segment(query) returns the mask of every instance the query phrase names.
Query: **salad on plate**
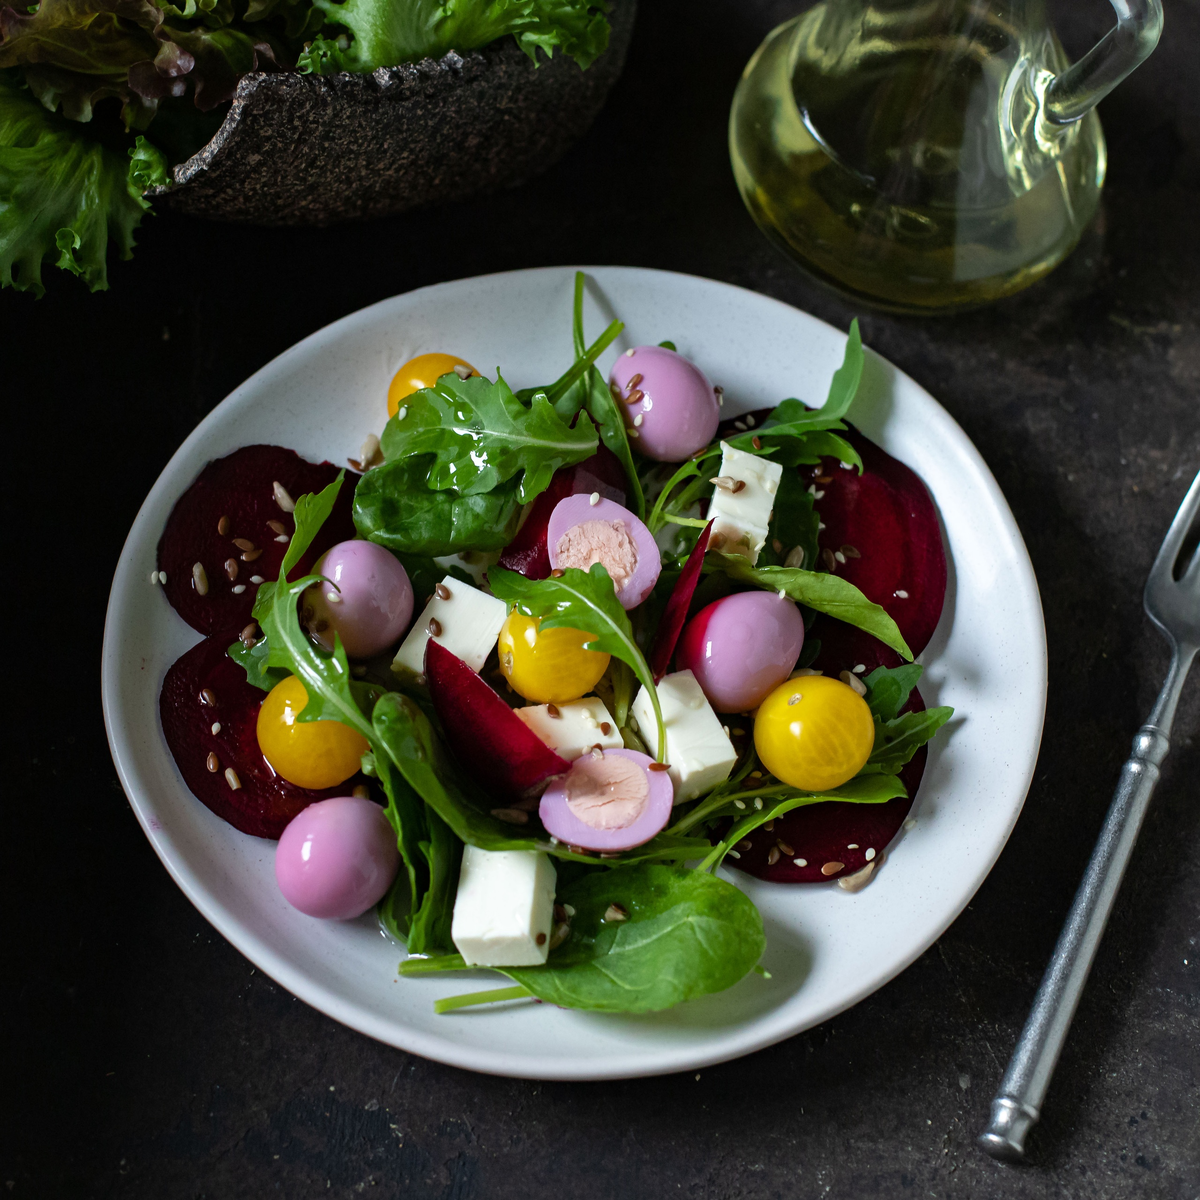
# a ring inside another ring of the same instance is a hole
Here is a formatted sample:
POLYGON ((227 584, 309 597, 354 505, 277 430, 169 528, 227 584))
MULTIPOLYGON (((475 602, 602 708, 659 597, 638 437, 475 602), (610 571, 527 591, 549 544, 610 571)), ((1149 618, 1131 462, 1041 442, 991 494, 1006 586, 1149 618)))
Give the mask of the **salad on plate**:
POLYGON ((723 419, 723 392, 669 342, 625 349, 605 380, 595 363, 624 330, 619 321, 585 344, 582 273, 575 284, 574 360, 554 383, 516 391, 451 353, 424 354, 400 367, 388 388, 388 420, 345 471, 277 446, 249 445, 209 464, 176 504, 163 531, 152 581, 203 639, 168 669, 160 696, 161 726, 184 781, 207 808, 248 835, 276 839, 275 876, 284 899, 313 919, 352 920, 373 909, 384 929, 407 947, 401 976, 492 968, 509 984, 437 1001, 438 1011, 529 996, 575 1010, 649 1012, 727 988, 760 966, 764 925, 737 872, 779 885, 823 884, 854 893, 875 878, 915 799, 929 742, 953 711, 923 705, 915 656, 929 643, 942 609, 948 570, 935 508, 919 477, 845 423, 865 362, 856 322, 821 407, 786 398, 773 409, 723 419))

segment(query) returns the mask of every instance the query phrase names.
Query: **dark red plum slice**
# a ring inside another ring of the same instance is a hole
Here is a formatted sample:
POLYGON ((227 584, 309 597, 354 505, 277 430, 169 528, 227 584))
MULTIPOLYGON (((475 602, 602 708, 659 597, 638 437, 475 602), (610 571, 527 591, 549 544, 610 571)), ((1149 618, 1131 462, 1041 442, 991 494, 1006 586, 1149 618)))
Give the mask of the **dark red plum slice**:
POLYGON ((674 585, 658 627, 655 642, 648 661, 656 684, 666 674, 681 633, 686 622, 690 605, 701 576, 704 555, 707 549, 713 521, 709 521, 701 533, 674 585))
POLYGON ((560 501, 574 494, 598 492, 603 498, 624 504, 626 477, 619 459, 602 444, 593 456, 574 466, 561 469, 555 473, 548 488, 536 498, 527 518, 514 538, 501 554, 499 565, 533 579, 547 578, 551 570, 548 551, 548 527, 551 515, 560 501))
POLYGON ((313 802, 351 793, 358 776, 324 791, 299 788, 275 774, 258 747, 256 728, 259 709, 267 693, 247 682, 245 671, 228 657, 229 638, 223 636, 206 638, 178 659, 166 674, 160 696, 160 715, 164 734, 180 772, 192 793, 210 810, 242 832, 265 838, 278 839, 292 818, 313 802), (232 767, 240 787, 232 788, 225 772, 232 767), (215 756, 215 770, 209 771, 209 756, 215 756))
MULTIPOLYGON (((751 848, 739 850, 740 860, 729 859, 726 863, 766 881, 788 883, 828 882, 861 870, 870 861, 878 862, 912 808, 927 760, 927 748, 922 746, 898 775, 909 795, 878 804, 827 802, 797 809, 776 821, 771 833, 761 828, 750 836, 751 848), (771 866, 767 861, 772 848, 780 848, 779 860, 771 866), (834 862, 843 866, 826 875, 821 868, 834 862), (795 859, 804 860, 805 866, 797 866, 795 859)), ((880 666, 893 667, 901 665, 901 657, 869 634, 825 616, 816 622, 809 636, 821 639, 821 648, 813 667, 835 678, 858 665, 864 666, 863 676, 880 666)), ((915 688, 901 711, 922 711, 926 706, 915 688)))
MULTIPOLYGON (((206 635, 221 635, 230 643, 248 623, 257 590, 253 578, 277 580, 287 545, 277 539, 294 531, 294 517, 280 505, 274 486, 277 482, 291 500, 322 490, 336 478, 339 468, 329 463, 310 463, 284 447, 251 444, 208 464, 177 502, 167 522, 157 550, 158 568, 166 574, 165 592, 170 603, 189 625, 206 635), (202 595, 194 580, 194 565, 201 564, 207 591, 202 595)), ((347 471, 335 508, 290 577, 297 578, 308 572, 325 550, 356 535, 350 511, 358 474, 347 471)))
POLYGON ((571 765, 551 749, 519 719, 511 708, 471 667, 431 638, 426 646, 424 671, 432 703, 444 730, 449 750, 464 772, 498 799, 497 807, 526 805, 536 800, 550 779, 565 774, 571 765))
MULTIPOLYGON (((863 461, 864 473, 842 469, 837 459, 826 458, 818 465, 797 468, 819 496, 814 505, 824 526, 818 538, 826 568, 830 566, 888 612, 895 621, 915 657, 926 647, 941 617, 947 581, 947 565, 937 513, 929 493, 919 476, 851 426, 840 434, 857 450, 863 461), (844 563, 833 556, 841 552, 844 563)), ((764 409, 721 423, 720 438, 742 433, 733 422, 760 427, 772 410, 764 409)))

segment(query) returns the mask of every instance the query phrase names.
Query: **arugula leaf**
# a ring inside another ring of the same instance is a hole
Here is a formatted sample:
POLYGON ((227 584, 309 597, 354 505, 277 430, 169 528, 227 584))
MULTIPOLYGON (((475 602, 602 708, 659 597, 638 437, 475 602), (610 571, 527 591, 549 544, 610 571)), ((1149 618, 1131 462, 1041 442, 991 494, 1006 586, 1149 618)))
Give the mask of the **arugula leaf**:
POLYGON ((302 495, 295 503, 294 515, 295 528, 281 565, 281 577, 285 579, 289 571, 296 565, 307 550, 332 512, 345 477, 344 468, 332 482, 316 495, 308 494, 302 495))
MULTIPOLYGON (((624 420, 618 405, 599 370, 594 365, 588 370, 581 403, 599 430, 600 437, 606 447, 616 455, 625 470, 629 483, 627 498, 628 506, 640 520, 645 518, 645 500, 641 482, 634 463, 624 420)), ((583 307, 585 276, 583 272, 576 272, 574 284, 573 335, 576 356, 582 355, 584 344, 583 307)))
POLYGON ((327 0, 315 0, 329 22, 345 26, 355 37, 347 49, 328 39, 322 49, 322 57, 302 59, 303 67, 330 73, 340 71, 363 72, 429 57, 437 59, 452 49, 463 53, 510 34, 535 63, 538 48, 549 57, 559 48, 585 69, 608 47, 609 24, 605 18, 606 0, 404 0, 348 0, 340 4, 327 0))
POLYGON ((875 744, 863 772, 873 771, 893 775, 902 769, 919 747, 927 743, 950 718, 955 710, 951 707, 943 706, 916 712, 906 713, 887 721, 876 720, 875 744))
POLYGON ((277 668, 268 667, 269 641, 264 637, 259 639, 249 646, 239 640, 229 647, 228 656, 244 669, 249 683, 268 692, 287 677, 290 672, 277 668))
POLYGON ((775 800, 735 821, 725 836, 699 865, 698 870, 715 869, 737 843, 768 821, 774 820, 799 807, 830 801, 862 803, 882 803, 907 794, 903 785, 893 774, 861 774, 840 787, 819 793, 793 793, 775 800))
POLYGON ((658 728, 659 761, 665 761, 666 735, 657 690, 648 664, 635 639, 628 615, 617 599, 611 578, 602 564, 596 562, 588 572, 568 567, 560 576, 534 581, 517 573, 498 567, 489 570, 488 580, 493 593, 500 599, 517 606, 528 615, 540 618, 542 628, 566 627, 581 630, 594 636, 585 646, 611 655, 626 663, 650 696, 658 728))
POLYGON ((543 392, 535 394, 528 409, 515 395, 501 376, 493 383, 478 375, 463 380, 452 374, 441 377, 434 386, 414 393, 388 422, 380 443, 386 461, 433 454, 425 483, 433 490, 455 489, 464 496, 486 493, 519 474, 518 501, 526 504, 546 489, 555 471, 589 457, 597 450, 596 431, 585 417, 573 429, 562 421, 543 392))
MULTIPOLYGON (((727 989, 751 971, 766 947, 761 916, 749 898, 732 884, 704 872, 653 864, 638 864, 586 875, 559 891, 558 900, 574 909, 569 936, 543 966, 498 969, 541 1000, 568 1008, 605 1012, 647 1012, 664 1010, 691 998, 727 989), (629 914, 624 921, 605 920, 613 904, 629 914)), ((462 958, 456 955, 440 959, 401 963, 400 973, 410 976, 463 968, 462 958)), ((469 1004, 519 996, 507 988, 504 993, 483 993, 461 998, 469 1004)), ((441 1011, 466 1005, 440 1005, 441 1011)))
POLYGON ((706 556, 705 571, 722 571, 733 579, 769 590, 782 591, 792 599, 811 608, 851 624, 873 635, 911 661, 913 656, 894 621, 882 607, 871 602, 857 588, 842 577, 829 573, 772 566, 754 567, 743 557, 711 553, 706 556))
POLYGON ((879 667, 866 676, 863 681, 867 689, 865 698, 872 713, 882 721, 894 720, 922 676, 924 668, 920 664, 910 663, 896 668, 879 667))
POLYGON ((398 553, 429 557, 448 555, 467 549, 482 550, 501 549, 513 538, 522 508, 514 479, 489 492, 465 496, 454 490, 434 491, 426 486, 431 455, 392 460, 367 472, 357 484, 352 513, 359 534, 398 553))
POLYGON ((79 126, 47 111, 5 78, 0 77, 0 285, 44 294, 41 271, 44 259, 81 277, 93 292, 108 289, 106 258, 110 239, 123 259, 132 257, 134 233, 149 205, 142 198, 143 188, 132 181, 130 160, 89 137, 79 126))

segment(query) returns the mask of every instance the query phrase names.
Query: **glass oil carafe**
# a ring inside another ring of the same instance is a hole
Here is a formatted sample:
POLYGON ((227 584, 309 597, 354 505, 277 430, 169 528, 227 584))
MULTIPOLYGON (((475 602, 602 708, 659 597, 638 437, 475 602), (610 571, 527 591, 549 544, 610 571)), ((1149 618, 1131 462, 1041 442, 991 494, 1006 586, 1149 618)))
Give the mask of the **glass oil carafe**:
POLYGON ((896 311, 933 312, 976 306, 1013 293, 1046 274, 1070 252, 1096 210, 1106 168, 1105 143, 1094 106, 1153 50, 1162 28, 1161 0, 1112 0, 1119 24, 1081 60, 1070 66, 1039 0, 824 0, 771 33, 745 69, 730 112, 730 144, 734 174, 750 213, 771 239, 816 277, 861 300, 896 311))

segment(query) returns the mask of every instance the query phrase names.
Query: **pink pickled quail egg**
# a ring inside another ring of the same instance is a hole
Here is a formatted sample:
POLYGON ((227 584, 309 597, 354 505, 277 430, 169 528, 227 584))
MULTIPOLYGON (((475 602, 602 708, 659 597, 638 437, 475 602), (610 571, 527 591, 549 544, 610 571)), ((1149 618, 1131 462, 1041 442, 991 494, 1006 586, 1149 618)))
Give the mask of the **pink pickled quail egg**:
POLYGON ((721 714, 754 710, 794 670, 803 646, 805 632, 803 619, 796 603, 771 591, 746 591, 713 602, 698 612, 685 628, 676 651, 677 670, 691 670, 713 708, 721 714))
POLYGON ((624 608, 632 609, 642 602, 653 589, 661 571, 661 553, 647 527, 630 510, 595 493, 570 496, 559 502, 551 513, 547 531, 547 547, 551 569, 577 568, 587 571, 593 564, 602 563, 613 581, 618 599, 624 608))
POLYGON ((305 594, 305 606, 313 611, 307 625, 324 647, 332 650, 335 631, 350 658, 369 658, 386 650, 400 638, 412 618, 414 603, 412 587, 404 567, 390 551, 372 542, 356 539, 339 543, 329 549, 315 566, 314 573, 323 575, 328 581, 309 589, 305 594))
POLYGON ((588 850, 612 852, 633 848, 648 841, 664 828, 670 817, 675 793, 667 769, 640 752, 624 749, 588 752, 574 762, 569 772, 551 784, 541 796, 538 815, 548 832, 562 842, 588 850))
POLYGON ((381 806, 365 798, 346 796, 315 802, 300 812, 286 827, 278 843, 275 859, 275 876, 285 900, 308 916, 330 919, 351 919, 368 910, 385 895, 399 869, 400 860, 395 833, 381 806))
POLYGON ((714 440, 719 421, 717 391, 698 367, 675 351, 660 346, 639 346, 621 356, 610 373, 610 386, 628 424, 637 432, 635 447, 645 456, 663 462, 682 462, 714 440))

